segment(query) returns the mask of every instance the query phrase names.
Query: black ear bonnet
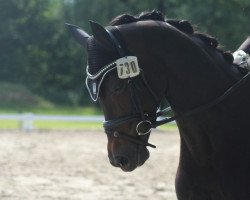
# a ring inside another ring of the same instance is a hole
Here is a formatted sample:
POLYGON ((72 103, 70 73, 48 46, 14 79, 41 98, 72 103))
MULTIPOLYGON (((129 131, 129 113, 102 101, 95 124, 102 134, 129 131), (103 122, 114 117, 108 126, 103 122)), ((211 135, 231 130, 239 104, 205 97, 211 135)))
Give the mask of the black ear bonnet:
POLYGON ((93 36, 88 39, 87 47, 88 55, 88 65, 86 69, 87 71, 86 85, 90 94, 91 98, 95 101, 97 100, 99 93, 101 85, 107 74, 116 68, 114 65, 112 68, 112 62, 115 61, 120 58, 126 56, 131 55, 131 54, 126 48, 124 44, 124 42, 120 33, 118 29, 114 27, 108 27, 106 30, 108 31, 114 44, 114 49, 112 50, 108 50, 99 43, 93 36), (117 45, 119 45, 122 50, 118 49, 117 45), (111 64, 111 66, 108 65, 111 64))

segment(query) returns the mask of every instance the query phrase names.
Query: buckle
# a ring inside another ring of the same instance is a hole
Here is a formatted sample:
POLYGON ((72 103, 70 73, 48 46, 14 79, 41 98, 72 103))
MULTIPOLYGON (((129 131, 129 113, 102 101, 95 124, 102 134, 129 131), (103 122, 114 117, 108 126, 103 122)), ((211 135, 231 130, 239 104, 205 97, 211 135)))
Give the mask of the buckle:
POLYGON ((146 135, 150 133, 153 127, 152 128, 152 124, 151 121, 147 120, 146 120, 139 122, 136 127, 136 132, 137 132, 139 136, 144 135, 146 135))

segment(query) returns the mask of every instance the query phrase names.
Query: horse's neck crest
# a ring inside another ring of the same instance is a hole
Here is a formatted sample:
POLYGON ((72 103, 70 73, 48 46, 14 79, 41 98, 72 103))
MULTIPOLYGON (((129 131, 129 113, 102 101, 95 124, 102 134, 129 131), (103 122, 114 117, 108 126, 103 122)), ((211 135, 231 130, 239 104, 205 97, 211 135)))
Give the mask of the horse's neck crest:
POLYGON ((234 64, 236 64, 240 67, 247 70, 248 71, 250 71, 250 55, 246 53, 242 50, 237 50, 237 51, 233 53, 234 59, 234 64))

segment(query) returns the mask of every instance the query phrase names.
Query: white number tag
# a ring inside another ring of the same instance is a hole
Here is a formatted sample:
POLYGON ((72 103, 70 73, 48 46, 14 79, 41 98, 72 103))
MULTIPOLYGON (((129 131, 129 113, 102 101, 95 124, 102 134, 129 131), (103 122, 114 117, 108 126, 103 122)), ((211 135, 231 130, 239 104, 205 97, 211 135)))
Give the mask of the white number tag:
POLYGON ((121 58, 116 61, 118 77, 121 79, 125 79, 137 76, 139 75, 140 71, 137 59, 137 57, 133 56, 129 56, 121 58))

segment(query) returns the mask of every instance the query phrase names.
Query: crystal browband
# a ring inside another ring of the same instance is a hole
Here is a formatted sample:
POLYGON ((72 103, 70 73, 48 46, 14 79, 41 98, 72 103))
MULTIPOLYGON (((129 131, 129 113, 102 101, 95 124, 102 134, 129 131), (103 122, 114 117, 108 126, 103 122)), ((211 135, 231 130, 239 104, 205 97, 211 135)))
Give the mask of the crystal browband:
POLYGON ((86 67, 87 78, 86 79, 86 85, 89 93, 93 101, 97 101, 99 94, 100 88, 103 81, 108 73, 115 69, 117 70, 117 74, 118 78, 123 79, 133 78, 134 77, 139 75, 140 73, 140 69, 138 63, 137 57, 133 56, 126 56, 121 58, 120 58, 115 61, 108 64, 103 67, 95 74, 91 74, 89 71, 89 66, 86 67))

